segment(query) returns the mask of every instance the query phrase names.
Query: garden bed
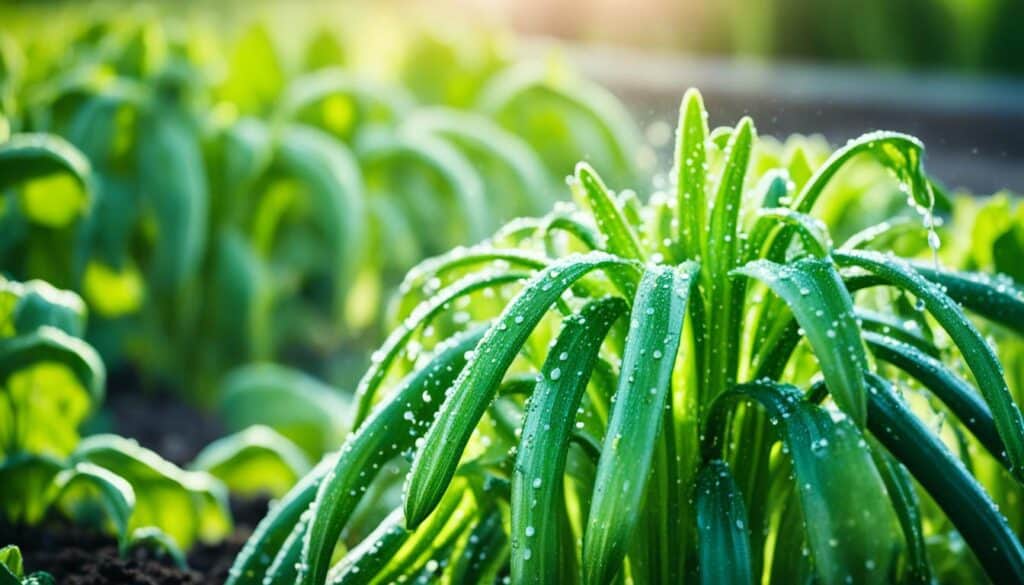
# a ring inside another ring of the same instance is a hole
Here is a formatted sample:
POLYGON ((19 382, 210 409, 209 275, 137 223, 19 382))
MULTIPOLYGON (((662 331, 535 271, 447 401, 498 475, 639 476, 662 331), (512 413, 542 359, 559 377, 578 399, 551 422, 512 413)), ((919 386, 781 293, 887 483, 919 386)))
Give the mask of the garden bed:
POLYGON ((231 509, 235 523, 234 532, 227 539, 215 544, 199 544, 189 552, 187 569, 177 567, 169 557, 144 547, 137 547, 125 556, 119 555, 116 540, 111 536, 56 520, 37 527, 13 527, 0 522, 0 539, 6 543, 18 545, 23 552, 26 566, 32 569, 47 572, 61 585, 120 585, 126 583, 141 585, 221 585, 226 580, 231 563, 259 521, 266 514, 268 499, 260 497, 244 499, 232 498, 231 509))

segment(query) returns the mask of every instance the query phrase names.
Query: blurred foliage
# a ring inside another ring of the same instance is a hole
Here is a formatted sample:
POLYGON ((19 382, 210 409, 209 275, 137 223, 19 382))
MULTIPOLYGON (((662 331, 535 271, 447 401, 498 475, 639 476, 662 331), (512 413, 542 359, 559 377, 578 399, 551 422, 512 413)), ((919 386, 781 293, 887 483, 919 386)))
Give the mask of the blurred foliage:
MULTIPOLYGON (((54 513, 113 532, 124 551, 142 537, 153 538, 157 534, 173 548, 188 548, 198 540, 209 542, 221 539, 232 531, 226 488, 214 475, 201 471, 185 471, 131 440, 111 435, 98 435, 79 440, 79 429, 84 419, 99 408, 104 396, 105 369, 96 351, 80 337, 85 329, 85 303, 73 292, 57 289, 43 281, 15 282, 0 278, 0 487, 0 519, 14 525, 39 523, 54 513)), ((223 452, 218 469, 238 467, 239 455, 223 452)), ((285 441, 269 436, 261 442, 268 449, 285 441)))
POLYGON ((13 9, 0 44, 0 109, 9 138, 0 144, 0 186, 6 195, 0 208, 0 270, 18 279, 41 278, 81 292, 94 315, 87 336, 111 365, 134 364, 148 383, 165 383, 209 405, 223 371, 254 360, 285 361, 333 378, 377 341, 382 300, 412 263, 456 245, 475 243, 501 222, 525 213, 542 213, 559 197, 561 181, 580 157, 608 169, 612 185, 633 179, 637 132, 623 107, 611 95, 557 64, 513 64, 501 35, 421 26, 381 35, 328 21, 277 27, 290 13, 279 10, 220 30, 221 18, 231 22, 236 6, 170 17, 157 8, 89 12, 60 4, 50 12, 13 9))

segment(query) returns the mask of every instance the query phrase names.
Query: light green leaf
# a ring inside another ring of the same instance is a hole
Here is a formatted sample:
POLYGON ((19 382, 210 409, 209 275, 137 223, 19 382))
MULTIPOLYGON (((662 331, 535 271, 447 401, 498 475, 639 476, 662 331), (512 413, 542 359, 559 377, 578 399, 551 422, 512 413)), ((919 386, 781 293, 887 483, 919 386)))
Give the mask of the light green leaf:
POLYGON ((603 443, 583 545, 583 579, 585 583, 607 583, 618 573, 641 513, 642 504, 673 371, 690 293, 697 276, 698 266, 690 261, 677 268, 663 267, 649 268, 642 278, 632 305, 629 330, 611 416, 603 443))
POLYGON ((298 370, 268 363, 259 363, 241 367, 229 372, 221 386, 219 411, 229 431, 238 432, 254 425, 263 425, 269 427, 304 450, 307 456, 315 458, 336 447, 343 439, 348 429, 344 418, 349 408, 349 400, 338 390, 298 370))
POLYGON ((134 489, 136 503, 129 524, 129 530, 153 525, 168 535, 180 548, 187 549, 196 541, 215 542, 231 532, 231 521, 226 490, 221 483, 206 473, 182 470, 153 452, 138 445, 135 441, 112 435, 94 435, 83 440, 69 459, 71 464, 91 463, 123 478, 134 489))
POLYGON ((97 499, 107 518, 114 528, 121 551, 126 551, 129 541, 129 523, 135 504, 135 493, 130 484, 122 478, 106 469, 83 461, 61 472, 54 479, 49 499, 57 503, 72 518, 80 516, 83 507, 97 499))
POLYGON ((734 272, 762 281, 787 303, 809 342, 838 407, 851 417, 858 427, 863 427, 866 415, 866 389, 862 374, 868 366, 859 328, 853 310, 852 298, 846 291, 832 262, 828 260, 801 259, 789 265, 782 265, 764 260, 755 261, 734 272))
POLYGON ((415 457, 407 484, 405 507, 408 526, 416 527, 437 504, 452 478, 459 460, 473 430, 491 401, 504 374, 533 330, 550 308, 572 284, 595 269, 622 270, 634 268, 630 262, 604 253, 593 252, 586 255, 574 255, 551 265, 533 277, 520 293, 510 302, 477 346, 470 361, 453 385, 450 393, 415 457))
POLYGON ((78 427, 102 400, 105 382, 105 369, 96 351, 83 341, 47 325, 27 334, 0 339, 0 419, 8 422, 0 431, 0 452, 8 455, 22 451, 41 454, 65 455, 73 449, 78 438, 78 427))
MULTIPOLYGON (((8 545, 0 549, 0 565, 14 578, 18 580, 14 581, 16 585, 20 584, 20 580, 24 575, 23 559, 19 548, 14 545, 8 545)), ((0 575, 0 581, 5 577, 0 575)))
POLYGON ((596 362, 601 345, 613 322, 625 312, 626 304, 622 299, 612 298, 589 303, 578 313, 563 320, 562 330, 550 351, 539 376, 525 415, 512 478, 512 508, 511 538, 520 545, 512 550, 511 575, 515 583, 539 584, 556 582, 561 574, 561 564, 569 558, 575 559, 574 551, 560 551, 559 516, 564 513, 563 477, 568 448, 578 408, 596 362))
POLYGON ((679 114, 680 125, 677 131, 673 171, 675 175, 677 217, 678 221, 679 241, 683 243, 685 258, 703 258, 705 254, 708 207, 706 200, 707 168, 706 145, 708 137, 707 115, 700 92, 692 88, 684 95, 679 114))
POLYGON ((311 467, 306 454, 285 437, 268 427, 260 425, 253 425, 240 432, 222 438, 210 444, 201 451, 191 465, 192 469, 204 471, 224 482, 229 491, 243 495, 251 495, 264 492, 278 498, 284 495, 311 467))
POLYGON ((637 235, 626 219, 623 211, 595 171, 588 164, 581 162, 575 167, 575 180, 570 183, 574 196, 580 201, 580 205, 589 210, 605 243, 605 250, 617 256, 628 259, 643 261, 645 256, 641 249, 637 235))

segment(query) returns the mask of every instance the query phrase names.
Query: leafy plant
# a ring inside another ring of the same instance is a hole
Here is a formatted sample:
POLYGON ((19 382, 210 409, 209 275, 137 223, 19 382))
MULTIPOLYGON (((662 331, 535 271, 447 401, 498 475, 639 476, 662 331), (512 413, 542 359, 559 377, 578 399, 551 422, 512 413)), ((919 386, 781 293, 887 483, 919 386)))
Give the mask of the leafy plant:
POLYGON ((982 332, 997 327, 1019 336, 1024 294, 1015 282, 943 269, 934 257, 936 188, 922 169, 923 146, 911 136, 878 131, 849 142, 819 165, 797 156, 790 165, 763 165, 752 120, 709 132, 701 97, 693 90, 683 98, 671 186, 643 203, 631 192, 613 193, 588 164, 580 164, 569 182, 575 203, 541 218, 512 221, 487 242, 430 259, 410 272, 394 306, 397 324, 359 383, 352 435, 293 488, 261 523, 236 561, 229 582, 370 583, 422 578, 475 583, 507 574, 513 582, 672 582, 692 577, 703 582, 914 582, 1024 579, 1024 552, 1012 519, 1007 519, 991 495, 1010 502, 1019 494, 1024 427, 1004 371, 982 332), (817 213, 847 171, 864 160, 885 169, 923 218, 921 259, 899 257, 887 248, 888 226, 871 226, 837 246, 817 213), (396 490, 393 471, 411 459, 400 503, 371 531, 353 530, 367 521, 360 507, 396 490))
POLYGON ((38 572, 27 575, 24 572, 24 568, 20 550, 15 546, 5 546, 0 551, 0 584, 5 585, 49 585, 54 583, 53 577, 46 573, 38 572))
POLYGON ((423 43, 437 50, 406 58, 395 76, 408 79, 411 89, 367 75, 347 57, 347 46, 360 41, 322 30, 308 40, 307 63, 294 67, 267 27, 254 24, 225 46, 209 28, 131 14, 70 23, 57 33, 34 30, 4 42, 2 55, 11 73, 0 85, 13 106, 3 111, 15 133, 4 145, 0 187, 11 194, 1 213, 0 262, 16 279, 43 278, 80 292, 95 313, 88 337, 111 364, 135 363, 146 382, 170 382, 209 404, 224 372, 251 361, 277 360, 324 370, 326 358, 343 350, 356 356, 377 342, 382 295, 417 261, 458 245, 480 241, 506 219, 549 210, 573 161, 584 156, 614 171, 623 184, 632 178, 636 131, 623 108, 610 94, 561 69, 514 66, 499 52, 478 67, 443 57, 442 39, 422 35, 423 43), (415 60, 445 62, 448 87, 464 87, 449 97, 412 73, 415 60), (28 152, 41 165, 38 176, 23 176, 17 164, 28 152), (54 48, 65 48, 76 57, 64 58, 54 48))
MULTIPOLYGON (((171 549, 187 548, 198 539, 214 541, 231 532, 231 523, 225 486, 208 473, 182 470, 132 441, 111 435, 94 435, 79 441, 78 427, 102 402, 106 371, 96 351, 80 338, 85 328, 85 305, 79 296, 41 281, 21 283, 0 279, 0 486, 0 510, 6 522, 36 524, 55 511, 80 522, 93 524, 115 533, 123 551, 139 540, 161 539, 171 549)), ((228 465, 233 460, 222 457, 228 465)))

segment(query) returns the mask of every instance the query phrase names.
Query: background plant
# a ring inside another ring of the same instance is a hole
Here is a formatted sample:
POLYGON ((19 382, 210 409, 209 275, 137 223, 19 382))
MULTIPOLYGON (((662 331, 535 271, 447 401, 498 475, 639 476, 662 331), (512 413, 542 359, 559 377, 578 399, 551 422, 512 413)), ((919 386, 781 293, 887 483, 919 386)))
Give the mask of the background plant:
POLYGON ((215 542, 232 532, 232 521, 227 505, 228 490, 241 495, 267 492, 280 495, 309 469, 308 459, 295 445, 269 428, 254 426, 209 445, 191 465, 192 470, 183 470, 133 441, 113 435, 93 435, 80 440, 79 428, 102 404, 106 370, 96 351, 80 338, 85 328, 85 305, 81 298, 69 291, 57 289, 42 281, 23 283, 0 279, 0 485, 0 521, 16 525, 36 525, 57 514, 115 534, 122 552, 138 544, 157 545, 169 551, 179 563, 184 563, 182 552, 198 541, 215 542))
POLYGON ((1024 296, 1012 280, 947 269, 938 263, 934 211, 937 189, 923 172, 921 143, 903 134, 876 132, 850 142, 819 165, 759 165, 752 121, 709 132, 700 96, 690 91, 683 101, 671 187, 642 203, 632 192, 614 193, 587 164, 579 165, 570 183, 575 202, 538 219, 514 220, 481 245, 440 256, 411 270, 394 307, 399 320, 359 384, 353 434, 290 491, 260 525, 235 563, 231 582, 388 582, 402 577, 484 582, 506 573, 515 582, 667 582, 693 577, 705 582, 909 582, 1024 578, 1024 555, 1015 530, 1017 508, 993 503, 1016 498, 1024 428, 1004 370, 982 331, 1019 335, 1024 296), (919 216, 917 260, 892 254, 892 224, 873 225, 836 245, 817 213, 856 158, 886 169, 919 216), (376 529, 359 506, 364 502, 395 501, 393 513, 375 515, 376 529), (393 477, 409 471, 400 495, 393 477))
POLYGON ((496 47, 482 61, 469 63, 456 43, 422 33, 406 42, 414 56, 399 61, 392 76, 369 77, 350 57, 348 48, 361 42, 324 30, 308 36, 297 58, 284 52, 262 25, 239 31, 234 44, 224 44, 201 19, 186 22, 136 15, 86 20, 74 13, 53 19, 67 26, 33 28, 3 42, 4 119, 14 146, 28 133, 62 136, 79 151, 67 172, 5 179, 5 190, 17 194, 4 209, 3 266, 15 278, 41 277, 81 292, 96 314, 88 337, 113 364, 139 363, 145 378, 169 381, 198 397, 208 397, 225 369, 253 360, 279 359, 327 374, 325 356, 346 355, 359 364, 359 347, 375 343, 379 299, 415 261, 457 245, 479 240, 506 218, 547 210, 571 161, 587 152, 626 182, 632 179, 634 130, 622 107, 609 94, 556 67, 513 66, 496 47), (38 193, 67 193, 45 205, 53 217, 41 216, 38 193), (417 75, 422 65, 438 71, 436 88, 417 75))

